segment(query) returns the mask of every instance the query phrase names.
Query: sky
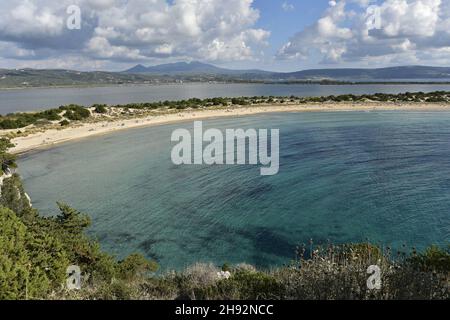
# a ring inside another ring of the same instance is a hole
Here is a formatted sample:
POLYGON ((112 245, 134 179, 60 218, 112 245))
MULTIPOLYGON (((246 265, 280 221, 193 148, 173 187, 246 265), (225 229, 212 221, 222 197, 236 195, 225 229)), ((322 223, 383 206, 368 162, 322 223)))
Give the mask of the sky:
POLYGON ((224 67, 242 69, 258 68, 273 71, 292 71, 315 68, 365 67, 370 68, 403 65, 417 65, 450 66, 450 0, 213 0, 0 0, 0 68, 62 68, 88 71, 93 70, 121 71, 137 64, 151 65, 183 61, 199 61, 224 67))

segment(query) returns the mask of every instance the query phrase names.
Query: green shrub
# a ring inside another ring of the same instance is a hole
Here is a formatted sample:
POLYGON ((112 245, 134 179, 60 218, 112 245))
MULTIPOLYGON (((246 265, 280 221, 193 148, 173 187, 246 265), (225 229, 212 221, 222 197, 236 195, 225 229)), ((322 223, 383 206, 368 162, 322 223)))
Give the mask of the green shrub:
POLYGON ((30 263, 28 253, 26 249, 26 227, 12 211, 4 208, 0 208, 0 300, 11 299, 25 299, 27 296, 27 280, 30 276, 29 263, 30 263))
POLYGON ((11 143, 9 139, 5 138, 0 138, 0 174, 2 174, 7 170, 13 169, 17 167, 16 162, 16 156, 11 154, 7 152, 8 149, 14 147, 14 144, 11 143))
POLYGON ((226 272, 228 271, 229 273, 232 269, 231 267, 228 263, 224 263, 226 264, 223 264, 222 269, 221 267, 222 271, 226 272))
POLYGON ((232 278, 219 280, 216 284, 200 288, 194 288, 193 291, 196 299, 244 300, 257 300, 280 299, 283 293, 283 289, 281 284, 275 277, 268 273, 245 271, 238 271, 230 277, 232 278))
POLYGON ((44 231, 40 230, 37 231, 27 227, 15 213, 8 209, 4 208, 0 208, 0 300, 7 299, 35 299, 45 297, 52 288, 56 289, 62 282, 65 270, 69 262, 62 249, 61 243, 56 239, 44 231))
POLYGON ((450 244, 446 249, 442 249, 436 246, 433 246, 427 249, 422 253, 417 254, 409 259, 410 262, 413 266, 422 271, 435 272, 445 272, 450 274, 450 244))
POLYGON ((123 260, 118 263, 118 276, 122 279, 126 279, 131 280, 137 277, 143 277, 158 270, 158 266, 155 262, 147 260, 145 257, 140 254, 132 254, 123 260))
POLYGON ((1 188, 0 199, 0 206, 10 209, 14 212, 20 217, 26 214, 30 209, 31 211, 31 206, 29 201, 24 190, 20 177, 16 173, 11 177, 3 180, 3 184, 1 188))
POLYGON ((116 280, 111 283, 104 283, 91 299, 110 300, 129 300, 133 298, 133 289, 127 281, 116 280))
POLYGON ((82 106, 74 105, 67 105, 69 106, 64 106, 60 107, 60 110, 65 110, 65 112, 64 116, 68 119, 74 121, 80 121, 84 119, 89 118, 91 114, 89 110, 82 106))
POLYGON ((234 105, 249 105, 249 102, 244 98, 232 98, 231 103, 234 105))
POLYGON ((66 120, 62 120, 59 124, 63 127, 70 125, 70 122, 69 121, 65 119, 66 120))
POLYGON ((107 105, 101 105, 97 104, 92 106, 93 107, 95 112, 100 114, 104 114, 107 113, 107 105))
POLYGON ((56 121, 61 120, 61 116, 59 115, 60 111, 61 110, 55 109, 52 109, 48 110, 35 114, 35 117, 38 119, 45 119, 51 121, 56 121))

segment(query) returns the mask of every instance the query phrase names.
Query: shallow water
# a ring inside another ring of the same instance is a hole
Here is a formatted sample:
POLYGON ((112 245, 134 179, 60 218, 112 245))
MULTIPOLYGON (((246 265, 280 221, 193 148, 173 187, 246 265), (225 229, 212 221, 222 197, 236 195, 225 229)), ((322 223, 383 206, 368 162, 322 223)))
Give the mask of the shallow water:
POLYGON ((55 88, 8 90, 0 90, 0 114, 22 111, 32 111, 45 109, 73 103, 88 106, 97 103, 109 104, 113 105, 130 103, 149 102, 168 100, 178 100, 192 98, 231 97, 248 96, 289 96, 293 95, 300 96, 317 96, 347 94, 398 93, 411 92, 450 91, 450 85, 421 84, 395 85, 379 85, 375 84, 363 85, 302 85, 262 84, 219 84, 199 83, 201 84, 149 85, 141 85, 109 87, 63 88, 55 88))
POLYGON ((275 176, 259 176, 259 166, 174 166, 170 160, 172 130, 181 127, 192 129, 192 122, 129 130, 62 145, 52 149, 26 155, 19 160, 19 169, 34 205, 43 212, 57 213, 55 201, 64 201, 93 217, 93 224, 90 234, 98 238, 104 249, 121 256, 137 251, 158 260, 163 268, 180 268, 198 261, 211 261, 217 264, 246 262, 265 267, 286 263, 294 257, 295 247, 313 238, 316 243, 329 240, 337 243, 369 239, 380 244, 398 247, 404 243, 421 249, 431 244, 450 244, 450 113, 392 112, 340 112, 336 113, 298 113, 268 114, 204 121, 204 127, 229 128, 280 128, 280 173, 275 176))

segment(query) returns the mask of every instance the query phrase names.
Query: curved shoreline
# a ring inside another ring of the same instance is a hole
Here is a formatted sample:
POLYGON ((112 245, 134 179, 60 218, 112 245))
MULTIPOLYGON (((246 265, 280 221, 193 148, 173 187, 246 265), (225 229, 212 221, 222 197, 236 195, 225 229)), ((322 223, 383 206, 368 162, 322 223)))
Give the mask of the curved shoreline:
MULTIPOLYGON (((80 123, 63 129, 49 129, 42 132, 34 133, 27 136, 18 137, 11 140, 16 145, 9 151, 14 154, 23 154, 35 150, 49 148, 62 143, 128 129, 158 125, 171 124, 186 121, 226 117, 238 117, 265 113, 288 112, 326 112, 371 111, 420 111, 424 112, 443 111, 450 111, 450 104, 443 104, 421 103, 414 104, 410 103, 359 103, 355 104, 345 103, 318 103, 320 104, 282 105, 263 105, 239 107, 233 107, 213 109, 200 109, 155 115, 121 120, 80 123)), ((8 130, 0 130, 0 135, 8 134, 8 130)))

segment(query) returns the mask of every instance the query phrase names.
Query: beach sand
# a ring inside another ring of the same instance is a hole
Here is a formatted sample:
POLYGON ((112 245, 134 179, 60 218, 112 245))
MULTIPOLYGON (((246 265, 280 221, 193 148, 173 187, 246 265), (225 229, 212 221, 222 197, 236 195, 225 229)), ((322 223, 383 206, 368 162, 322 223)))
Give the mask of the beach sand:
MULTIPOLYGON (((43 132, 32 133, 28 135, 15 138, 11 141, 16 145, 9 152, 16 154, 21 154, 32 150, 51 147, 57 144, 101 134, 105 134, 121 130, 146 126, 166 124, 174 123, 182 121, 189 121, 222 117, 234 117, 264 113, 283 112, 323 112, 346 111, 419 111, 427 112, 430 111, 450 111, 450 104, 442 104, 370 103, 360 103, 356 104, 324 103, 322 104, 282 105, 263 105, 214 109, 201 109, 181 111, 177 113, 168 113, 124 120, 104 121, 89 123, 75 124, 62 129, 50 129, 43 132)), ((0 135, 5 135, 12 130, 0 130, 0 135)))

